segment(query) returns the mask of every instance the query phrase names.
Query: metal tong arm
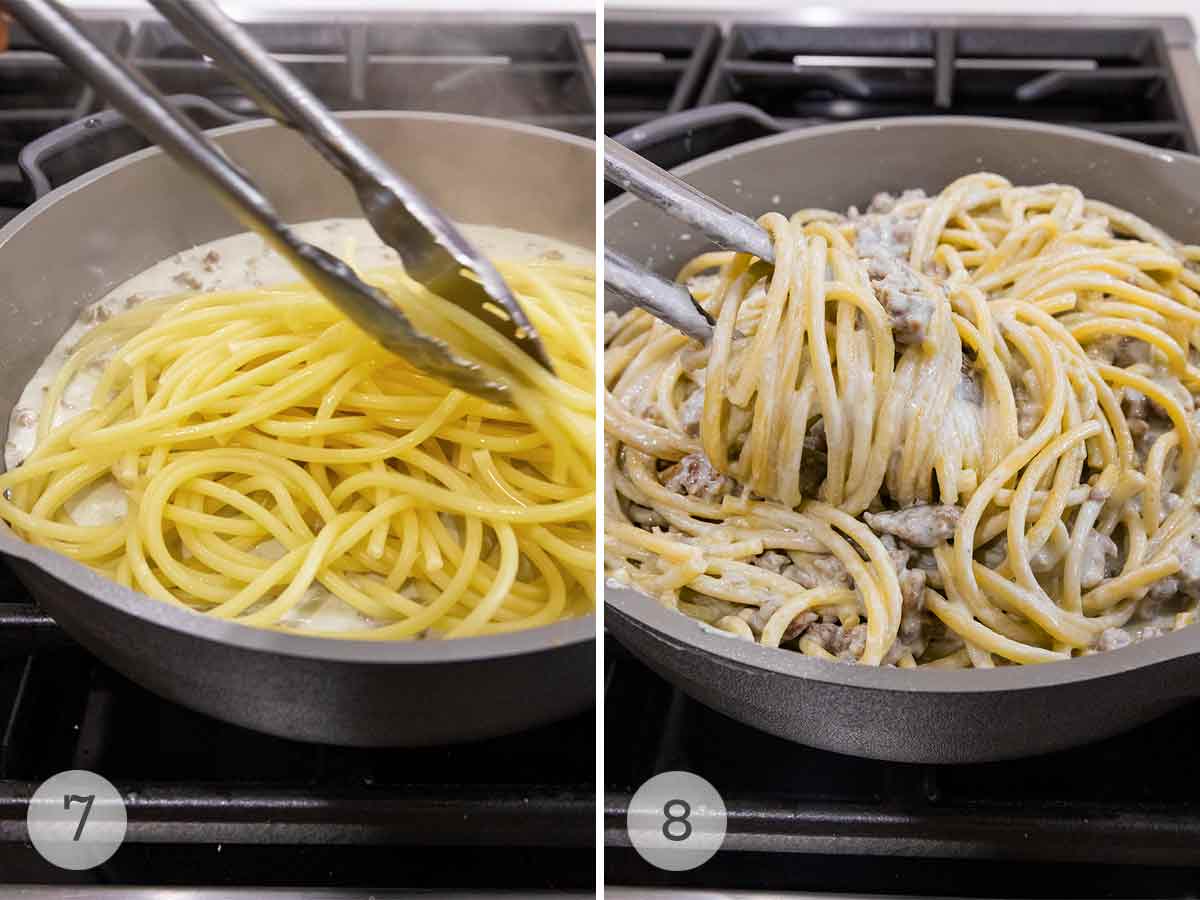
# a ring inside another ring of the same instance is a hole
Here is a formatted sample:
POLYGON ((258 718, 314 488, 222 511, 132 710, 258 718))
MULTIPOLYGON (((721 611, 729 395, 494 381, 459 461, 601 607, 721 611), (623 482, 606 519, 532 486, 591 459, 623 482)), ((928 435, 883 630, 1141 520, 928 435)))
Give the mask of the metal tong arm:
MULTIPOLYGON (((152 5, 197 48, 206 54, 273 119, 303 136, 358 189, 365 178, 386 182, 403 199, 409 219, 407 227, 455 237, 465 243, 454 227, 408 182, 394 173, 376 154, 327 111, 321 102, 253 39, 207 0, 151 0, 152 5)), ((430 257, 403 259, 410 274, 418 280, 438 272, 450 259, 430 257)))
POLYGON ((774 261, 772 240, 764 229, 748 217, 720 203, 611 138, 605 137, 604 161, 606 179, 651 204, 673 218, 691 225, 722 248, 747 252, 769 263, 774 261))
POLYGON ((604 279, 606 287, 624 300, 640 308, 689 336, 706 343, 711 337, 715 323, 711 316, 697 303, 685 286, 662 277, 641 267, 624 255, 605 246, 604 261, 604 279))
POLYGON ((397 173, 329 111, 300 81, 210 0, 151 0, 152 5, 197 47, 205 53, 275 121, 298 132, 352 183, 368 218, 384 240, 399 252, 407 272, 415 279, 432 287, 440 280, 456 279, 460 270, 466 268, 480 280, 485 297, 460 285, 449 285, 444 295, 453 300, 464 294, 472 301, 462 305, 477 316, 489 300, 504 309, 510 322, 489 315, 484 321, 509 337, 551 372, 553 367, 535 329, 496 268, 468 242, 455 225, 413 185, 397 173))
POLYGON ((9 9, 22 24, 70 67, 94 86, 135 128, 187 168, 204 178, 242 224, 258 233, 303 276, 359 326, 392 351, 407 358, 413 365, 446 378, 450 383, 500 402, 508 402, 508 390, 485 376, 478 365, 458 357, 440 340, 420 334, 387 296, 359 279, 351 268, 331 254, 297 238, 243 170, 231 160, 185 116, 172 106, 140 73, 92 42, 74 17, 52 0, 8 0, 9 9))
MULTIPOLYGON (((184 115, 177 110, 139 73, 92 42, 72 15, 52 0, 10 0, 9 5, 16 18, 53 52, 92 85, 145 136, 204 177, 242 220, 249 218, 252 227, 274 232, 283 226, 278 214, 245 173, 218 148, 184 115)), ((289 248, 280 246, 280 252, 287 253, 289 248)))

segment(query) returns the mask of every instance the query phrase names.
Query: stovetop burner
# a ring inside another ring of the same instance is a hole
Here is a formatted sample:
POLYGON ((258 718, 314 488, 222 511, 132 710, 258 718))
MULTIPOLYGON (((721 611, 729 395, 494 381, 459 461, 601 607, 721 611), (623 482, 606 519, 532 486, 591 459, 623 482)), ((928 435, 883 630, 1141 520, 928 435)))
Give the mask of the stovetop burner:
MULTIPOLYGON (((91 885, 236 885, 370 888, 401 885, 427 888, 530 891, 590 891, 595 884, 595 713, 513 736, 470 744, 416 750, 332 748, 291 742, 225 724, 161 699, 102 666, 42 613, 7 567, 0 563, 0 882, 91 885), (106 864, 90 872, 72 873, 49 866, 25 840, 25 814, 30 793, 48 776, 75 767, 102 773, 126 795, 129 820, 126 842, 106 864)), ((593 136, 594 124, 592 76, 578 22, 562 17, 515 21, 477 17, 358 17, 354 21, 307 19, 251 24, 249 29, 318 95, 336 109, 413 109, 490 115, 593 136)), ((116 126, 95 94, 15 27, 10 51, 0 54, 0 225, 33 201, 35 190, 16 165, 22 149, 40 174, 39 193, 147 143, 128 126, 116 126), (46 134, 72 122, 71 133, 46 134)), ((160 19, 87 18, 91 33, 124 55, 205 128, 260 115, 254 106, 160 19)))

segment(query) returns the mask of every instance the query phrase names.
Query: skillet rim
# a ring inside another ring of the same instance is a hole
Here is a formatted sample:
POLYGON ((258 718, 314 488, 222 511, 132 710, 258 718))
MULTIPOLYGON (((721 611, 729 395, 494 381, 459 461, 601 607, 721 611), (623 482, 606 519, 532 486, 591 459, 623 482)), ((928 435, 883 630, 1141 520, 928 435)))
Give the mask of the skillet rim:
MULTIPOLYGON (((562 649, 595 641, 598 619, 596 612, 547 625, 508 634, 438 640, 385 641, 306 636, 274 631, 215 618, 180 606, 170 605, 118 584, 75 561, 46 548, 31 545, 16 537, 4 523, 0 523, 0 554, 25 561, 65 585, 121 613, 168 630, 242 650, 336 663, 371 664, 451 664, 508 658, 562 649)), ((516 131, 595 152, 594 140, 525 123, 461 114, 380 110, 361 110, 336 114, 346 120, 377 120, 428 121, 508 132, 516 131)), ((100 166, 51 191, 0 228, 0 253, 10 238, 48 208, 111 173, 165 152, 153 145, 100 166)), ((210 130, 205 133, 218 140, 238 133, 284 127, 269 119, 255 119, 210 130)))
MULTIPOLYGON (((796 652, 766 647, 720 633, 683 614, 669 610, 635 589, 613 583, 606 575, 604 594, 605 611, 616 610, 616 636, 626 627, 638 628, 674 650, 697 651, 704 662, 730 668, 782 675, 793 679, 893 693, 944 694, 1008 693, 1099 680, 1200 655, 1200 623, 1128 647, 1055 663, 998 667, 985 673, 975 670, 907 670, 853 665, 808 657, 796 652)), ((1022 133, 1050 134, 1076 142, 1080 147, 1103 146, 1136 156, 1158 166, 1195 166, 1196 205, 1200 207, 1200 156, 1153 147, 1121 138, 1058 125, 998 117, 956 116, 903 116, 807 127, 746 141, 693 159, 670 171, 682 178, 715 165, 729 163, 763 148, 832 135, 862 132, 894 132, 909 128, 934 128, 951 132, 961 129, 989 130, 1006 140, 1019 140, 1022 133)), ((628 207, 647 204, 628 193, 604 204, 604 224, 628 207)))

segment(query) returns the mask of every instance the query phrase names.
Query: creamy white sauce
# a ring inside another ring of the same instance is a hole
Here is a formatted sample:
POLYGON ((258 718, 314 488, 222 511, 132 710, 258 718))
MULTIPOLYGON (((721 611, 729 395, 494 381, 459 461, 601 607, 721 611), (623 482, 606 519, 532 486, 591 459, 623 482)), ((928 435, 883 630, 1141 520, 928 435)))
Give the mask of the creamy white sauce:
MULTIPOLYGON (((82 311, 80 317, 55 345, 23 391, 10 419, 4 458, 7 469, 20 465, 33 449, 46 393, 83 335, 101 322, 145 300, 184 293, 247 289, 298 281, 298 274, 254 233, 243 233, 192 247, 160 262, 128 280, 82 311)), ((400 262, 395 251, 383 243, 364 219, 336 218, 293 225, 294 232, 301 238, 344 259, 360 272, 400 262)), ((547 237, 493 226, 462 225, 463 234, 490 259, 519 262, 545 258, 560 258, 572 264, 595 266, 591 251, 547 237)), ((362 615, 315 583, 282 621, 287 625, 333 631, 358 629, 380 623, 362 615)), ((93 526, 118 522, 128 513, 125 492, 109 477, 77 495, 64 506, 75 524, 93 526)), ((68 384, 52 424, 57 427, 88 409, 103 366, 93 365, 76 375, 68 384)), ((266 558, 278 558, 283 548, 272 540, 254 551, 266 558)))

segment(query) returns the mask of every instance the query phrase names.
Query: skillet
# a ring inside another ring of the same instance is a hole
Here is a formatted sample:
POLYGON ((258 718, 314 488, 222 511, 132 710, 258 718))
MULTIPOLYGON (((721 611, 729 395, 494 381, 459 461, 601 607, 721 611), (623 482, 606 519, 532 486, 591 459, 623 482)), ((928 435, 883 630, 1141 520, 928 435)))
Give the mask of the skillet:
MULTIPOLYGON (((632 590, 610 585, 605 591, 607 629, 645 663, 699 701, 742 722, 793 741, 857 756, 917 763, 963 763, 1021 757, 1086 743, 1134 727, 1200 695, 1200 629, 1189 628, 1115 651, 1059 663, 978 671, 916 671, 862 667, 821 660, 720 635, 632 590)), ((1200 158, 1075 129, 1013 120, 963 117, 906 117, 807 128, 753 140, 701 157, 672 171, 725 205, 754 217, 773 209, 866 207, 874 193, 920 187, 933 194, 958 176, 981 170, 1001 174, 1016 184, 1062 182, 1077 186, 1088 196, 1132 211, 1183 242, 1200 242, 1200 158)), ((605 244, 670 278, 689 257, 712 248, 660 212, 626 194, 605 208, 605 244)), ((639 144, 723 119, 720 108, 708 108, 668 117, 621 137, 639 144)), ((605 308, 618 308, 610 296, 605 308)))
MULTIPOLYGON (((130 679, 176 702, 224 720, 280 736, 331 744, 413 746, 487 737, 559 719, 585 708, 594 698, 594 615, 514 634, 447 641, 383 642, 315 638, 255 629, 172 607, 120 586, 50 550, 25 544, 0 524, 0 550, 41 606, 76 640, 130 679)), ((150 265, 186 248, 243 230, 206 188, 154 147, 102 166, 46 195, 0 230, 0 313, 6 326, 0 340, 0 406, 5 423, 25 384, 83 307, 150 265)), ((591 141, 535 127, 466 116, 425 113, 368 112, 347 114, 346 124, 455 220, 542 233, 585 247, 594 247, 594 147, 591 141)), ((302 139, 272 122, 255 121, 209 132, 273 199, 285 221, 298 222, 337 216, 362 216, 350 188, 302 139)))

